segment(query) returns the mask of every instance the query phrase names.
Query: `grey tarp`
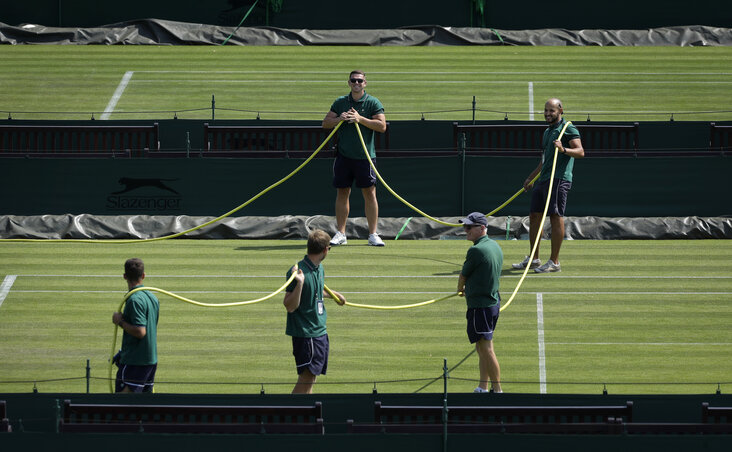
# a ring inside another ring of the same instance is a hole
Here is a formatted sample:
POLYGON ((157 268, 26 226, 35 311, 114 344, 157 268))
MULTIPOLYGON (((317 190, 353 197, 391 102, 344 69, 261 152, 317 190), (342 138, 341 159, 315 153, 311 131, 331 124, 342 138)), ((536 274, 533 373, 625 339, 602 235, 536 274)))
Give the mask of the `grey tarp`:
MULTIPOLYGON (((488 28, 448 27, 426 25, 392 29, 327 30, 285 29, 270 27, 243 27, 237 30, 228 42, 228 45, 356 45, 379 46, 488 45, 607 46, 732 46, 732 29, 698 25, 656 28, 640 30, 577 30, 555 29, 519 30, 497 30, 488 28)), ((217 45, 223 43, 230 34, 235 31, 234 27, 199 24, 153 19, 142 19, 90 28, 65 28, 28 24, 15 27, 0 22, 0 43, 13 44, 80 44, 217 45)))
MULTIPOLYGON (((215 218, 213 217, 133 215, 123 216, 67 215, 18 216, 8 215, 0 216, 0 239, 141 239, 166 236, 193 228, 215 218)), ((587 217, 565 217, 565 231, 567 239, 732 239, 732 217, 717 217, 711 218, 691 217, 617 218, 587 217)), ((207 239, 304 239, 312 229, 322 229, 333 234, 335 221, 332 216, 312 216, 244 217, 229 217, 199 230, 187 234, 182 238, 207 239)), ((444 226, 425 218, 379 218, 379 232, 386 239, 393 239, 403 229, 399 239, 431 239, 460 237, 463 233, 460 228, 444 226)), ((525 239, 528 235, 528 217, 490 217, 488 227, 488 234, 494 238, 525 239)), ((349 238, 366 238, 368 234, 366 218, 350 218, 346 232, 349 238)), ((459 217, 447 217, 440 220, 450 223, 457 223, 459 217)))

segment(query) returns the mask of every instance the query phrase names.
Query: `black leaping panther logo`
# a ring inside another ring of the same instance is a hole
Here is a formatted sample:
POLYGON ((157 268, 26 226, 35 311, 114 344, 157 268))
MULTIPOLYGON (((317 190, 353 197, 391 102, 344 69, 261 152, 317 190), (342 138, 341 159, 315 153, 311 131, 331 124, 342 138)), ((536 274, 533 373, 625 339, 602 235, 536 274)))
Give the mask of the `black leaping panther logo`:
POLYGON ((123 194, 142 187, 153 187, 168 191, 175 194, 180 194, 176 191, 164 183, 177 180, 179 179, 142 178, 137 178, 121 177, 118 182, 126 187, 122 190, 111 193, 114 194, 123 194))

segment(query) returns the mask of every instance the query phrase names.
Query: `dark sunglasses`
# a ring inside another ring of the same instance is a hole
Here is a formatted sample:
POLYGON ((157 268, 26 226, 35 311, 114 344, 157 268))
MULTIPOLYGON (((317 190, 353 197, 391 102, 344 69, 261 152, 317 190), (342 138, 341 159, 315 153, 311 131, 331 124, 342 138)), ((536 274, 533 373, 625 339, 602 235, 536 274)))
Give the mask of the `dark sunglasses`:
POLYGON ((362 79, 350 78, 350 82, 360 84, 365 83, 365 79, 362 79))

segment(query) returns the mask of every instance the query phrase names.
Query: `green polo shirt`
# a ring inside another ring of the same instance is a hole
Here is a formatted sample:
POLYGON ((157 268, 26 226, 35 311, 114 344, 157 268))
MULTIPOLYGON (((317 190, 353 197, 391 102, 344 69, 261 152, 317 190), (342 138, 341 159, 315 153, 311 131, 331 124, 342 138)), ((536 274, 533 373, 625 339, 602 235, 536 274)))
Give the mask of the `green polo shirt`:
MULTIPOLYGON (((542 148, 543 150, 541 175, 537 182, 548 181, 551 175, 554 153, 554 147, 553 143, 558 137, 566 122, 563 117, 557 125, 551 125, 545 130, 542 140, 542 148)), ((555 179, 560 179, 572 182, 572 172, 575 159, 561 152, 557 156, 557 161, 555 171, 555 179)), ((569 147, 569 140, 580 138, 580 134, 574 125, 570 124, 567 128, 563 136, 561 141, 564 147, 569 147)))
MULTIPOLYGON (((381 103, 377 98, 366 93, 357 101, 353 99, 350 94, 336 98, 330 110, 339 116, 353 107, 362 116, 371 120, 374 115, 384 113, 384 109, 381 103)), ((340 154, 346 157, 354 159, 366 159, 364 151, 356 129, 357 123, 343 123, 338 130, 338 142, 337 149, 340 154)), ((364 141, 369 152, 370 158, 375 158, 374 131, 366 127, 360 126, 364 141)))
POLYGON ((146 328, 146 334, 142 339, 138 339, 126 332, 123 334, 120 360, 121 364, 136 365, 150 365, 157 364, 157 346, 156 335, 159 313, 159 302, 155 295, 148 291, 139 291, 134 293, 126 300, 123 315, 124 320, 128 323, 137 326, 142 326, 146 328))
POLYGON ((500 304, 499 285, 499 280, 503 263, 503 254, 499 245, 487 236, 482 236, 468 250, 461 273, 466 279, 464 291, 468 308, 485 308, 500 304))
MULTIPOLYGON (((286 334, 295 337, 319 337, 326 334, 326 323, 327 315, 323 301, 324 279, 323 265, 316 265, 306 256, 298 264, 298 268, 303 271, 304 278, 299 307, 295 311, 287 313, 286 334)), ((292 292, 297 284, 295 280, 287 287, 286 292, 292 292)), ((286 274, 286 279, 291 276, 291 267, 286 274)))

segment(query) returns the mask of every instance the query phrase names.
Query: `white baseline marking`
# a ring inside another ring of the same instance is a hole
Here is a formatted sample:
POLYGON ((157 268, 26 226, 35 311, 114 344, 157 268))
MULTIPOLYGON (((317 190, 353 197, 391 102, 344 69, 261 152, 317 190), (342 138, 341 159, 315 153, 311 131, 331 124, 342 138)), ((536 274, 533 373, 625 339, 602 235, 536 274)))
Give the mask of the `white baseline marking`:
MULTIPOLYGON (((343 84, 343 80, 293 80, 289 79, 277 80, 270 79, 246 80, 237 79, 227 80, 195 79, 164 79, 136 80, 131 83, 193 83, 197 84, 204 83, 261 84, 313 84, 318 83, 343 84)), ((680 84, 709 84, 713 85, 722 84, 732 84, 732 81, 699 81, 695 80, 681 81, 669 81, 665 80, 647 81, 604 81, 570 80, 564 79, 553 81, 549 80, 532 82, 534 83, 551 84, 632 84, 636 85, 641 84, 675 85, 680 84)), ((502 80, 378 80, 378 84, 408 84, 412 85, 419 84, 479 84, 483 85, 500 84, 522 84, 526 81, 502 80)))
POLYGON ((528 82, 528 87, 529 109, 529 120, 533 121, 534 119, 534 104, 533 97, 534 99, 533 88, 533 82, 528 82))
MULTIPOLYGON (((546 71, 381 71, 377 72, 369 70, 369 74, 406 74, 425 75, 432 74, 439 75, 454 74, 463 75, 476 74, 481 75, 485 74, 494 75, 546 75, 546 71)), ((725 75, 732 75, 732 72, 625 72, 593 72, 576 71, 572 72, 552 72, 552 74, 565 75, 628 75, 633 76, 656 75, 708 75, 712 76, 725 75)), ((179 73, 183 74, 190 73, 213 74, 291 74, 292 70, 262 71, 223 71, 217 70, 213 71, 197 70, 142 70, 135 72, 142 73, 179 73)), ((298 71, 299 74, 333 74, 333 71, 298 71)))
MULTIPOLYGON (((732 295, 732 292, 613 292, 550 292, 542 291, 541 295, 655 295, 659 296, 664 295, 732 295)), ((399 295, 422 294, 445 295, 455 293, 453 292, 425 291, 347 291, 341 290, 342 293, 357 294, 394 294, 399 295)), ((59 290, 16 290, 15 293, 124 293, 123 291, 107 290, 59 290)), ((177 293, 219 294, 225 294, 230 293, 237 294, 247 294, 270 293, 264 290, 258 291, 198 291, 166 289, 177 293)), ((540 294, 537 292, 522 292, 527 295, 540 294)), ((687 300, 676 300, 680 302, 687 302, 687 300)), ((510 291, 501 292, 507 295, 510 291)), ((649 302, 654 300, 645 300, 649 302)))
POLYGON ((7 275, 0 286, 0 305, 1 307, 3 302, 10 290, 16 279, 16 275, 7 275))
MULTIPOLYGON (((537 278, 570 279, 678 279, 680 276, 652 276, 630 275, 604 276, 582 276, 560 275, 532 275, 532 277, 537 278)), ((365 278, 405 278, 424 279, 449 278, 454 279, 458 277, 457 273, 454 275, 328 275, 326 279, 339 278, 352 278, 356 279, 365 278)), ((148 278, 154 277, 155 278, 273 278, 282 279, 285 275, 199 275, 165 275, 147 274, 148 278)), ((86 274, 71 275, 67 274, 19 274, 18 277, 36 277, 40 278, 51 277, 78 278, 121 278, 120 275, 86 274)), ((682 276, 686 279, 732 279, 732 276, 682 276)), ((503 275, 502 278, 519 278, 521 275, 503 275)))
POLYGON ((537 322, 538 338, 539 360, 539 370, 540 394, 546 394, 547 390, 546 379, 545 346, 544 337, 544 327, 543 304, 543 298, 541 293, 537 293, 536 297, 537 309, 537 322))
POLYGON ((629 346, 627 345, 636 346, 730 346, 732 343, 727 342, 721 343, 711 343, 689 342, 547 342, 546 345, 580 345, 584 346, 588 345, 593 346, 629 346))
POLYGON ((104 111, 100 118, 100 119, 105 120, 109 119, 110 115, 114 110, 118 101, 121 97, 130 81, 134 73, 133 71, 127 71, 123 76, 118 86, 104 111))

